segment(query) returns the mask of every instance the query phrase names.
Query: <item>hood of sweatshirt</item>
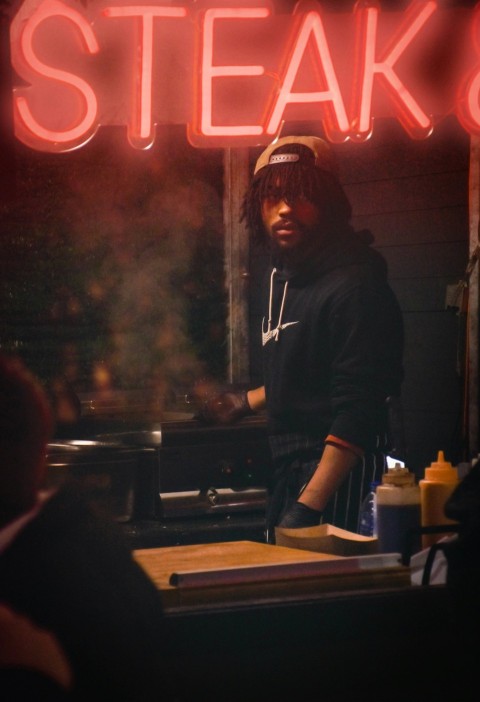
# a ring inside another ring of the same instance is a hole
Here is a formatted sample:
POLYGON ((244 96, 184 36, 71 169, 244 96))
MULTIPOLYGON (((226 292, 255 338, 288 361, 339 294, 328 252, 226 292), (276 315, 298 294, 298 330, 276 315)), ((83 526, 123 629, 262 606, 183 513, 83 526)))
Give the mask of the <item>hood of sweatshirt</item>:
POLYGON ((291 286, 301 287, 307 284, 311 279, 315 278, 338 267, 369 261, 375 267, 378 278, 386 278, 388 273, 387 264, 382 255, 371 246, 374 241, 372 233, 367 229, 356 231, 350 229, 340 232, 323 244, 308 252, 297 262, 293 264, 278 256, 272 260, 279 280, 288 281, 291 286))

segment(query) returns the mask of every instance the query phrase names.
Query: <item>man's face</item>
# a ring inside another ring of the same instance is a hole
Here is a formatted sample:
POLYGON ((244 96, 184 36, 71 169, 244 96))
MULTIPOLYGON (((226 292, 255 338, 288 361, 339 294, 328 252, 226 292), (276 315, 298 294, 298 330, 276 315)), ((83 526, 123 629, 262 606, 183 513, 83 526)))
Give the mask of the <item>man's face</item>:
POLYGON ((263 224, 267 233, 275 245, 282 251, 286 252, 294 250, 306 242, 309 232, 318 228, 321 222, 321 215, 317 206, 303 196, 299 196, 291 202, 287 202, 280 194, 273 191, 262 203, 261 211, 263 224))

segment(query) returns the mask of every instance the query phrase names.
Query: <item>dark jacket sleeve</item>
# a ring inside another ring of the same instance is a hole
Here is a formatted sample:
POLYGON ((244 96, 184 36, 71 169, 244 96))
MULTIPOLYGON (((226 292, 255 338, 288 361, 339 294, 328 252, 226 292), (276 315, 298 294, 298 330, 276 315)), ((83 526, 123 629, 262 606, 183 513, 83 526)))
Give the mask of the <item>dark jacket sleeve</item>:
POLYGON ((333 418, 329 433, 366 450, 377 447, 378 435, 386 430, 386 411, 385 400, 390 395, 399 393, 402 377, 403 331, 400 312, 388 286, 375 286, 363 284, 356 286, 338 299, 330 314, 330 333, 332 350, 331 398, 333 413, 333 418))

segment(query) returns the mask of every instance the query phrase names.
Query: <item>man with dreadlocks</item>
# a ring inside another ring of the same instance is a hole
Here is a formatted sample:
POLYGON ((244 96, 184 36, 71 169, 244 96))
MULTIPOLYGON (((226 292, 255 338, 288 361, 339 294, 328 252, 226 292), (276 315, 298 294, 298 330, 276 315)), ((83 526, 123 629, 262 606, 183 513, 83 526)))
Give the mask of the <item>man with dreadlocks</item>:
POLYGON ((378 479, 385 466, 388 398, 399 398, 403 373, 403 326, 400 308, 387 280, 387 263, 370 245, 374 237, 368 232, 354 232, 350 224, 351 206, 339 182, 331 146, 318 137, 288 136, 275 141, 258 157, 252 182, 244 198, 243 216, 253 236, 270 244, 273 264, 267 274, 262 337, 264 360, 264 386, 244 393, 225 393, 205 403, 204 416, 211 421, 229 422, 266 407, 269 437, 275 469, 267 513, 267 541, 274 543, 274 526, 297 528, 318 525, 323 520, 333 522, 328 511, 337 489, 354 477, 359 491, 355 498, 359 504, 371 480, 378 479))

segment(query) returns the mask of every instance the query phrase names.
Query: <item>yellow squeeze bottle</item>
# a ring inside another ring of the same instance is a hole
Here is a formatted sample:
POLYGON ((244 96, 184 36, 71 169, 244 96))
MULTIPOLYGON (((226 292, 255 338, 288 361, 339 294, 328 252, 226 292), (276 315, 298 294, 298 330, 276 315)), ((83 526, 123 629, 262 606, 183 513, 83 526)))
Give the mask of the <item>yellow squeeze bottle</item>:
MULTIPOLYGON (((421 504, 421 527, 437 526, 457 523, 447 518, 444 513, 444 507, 447 500, 459 482, 457 469, 444 459, 444 451, 438 451, 437 462, 432 462, 430 466, 425 468, 425 477, 419 481, 421 504)), ((429 548, 449 532, 445 533, 427 534, 422 535, 422 548, 429 548)))

